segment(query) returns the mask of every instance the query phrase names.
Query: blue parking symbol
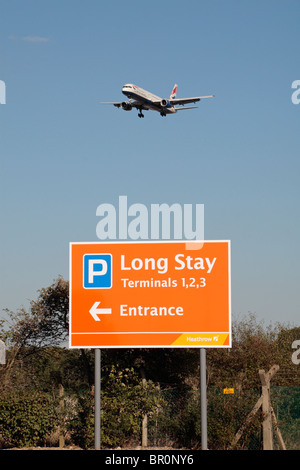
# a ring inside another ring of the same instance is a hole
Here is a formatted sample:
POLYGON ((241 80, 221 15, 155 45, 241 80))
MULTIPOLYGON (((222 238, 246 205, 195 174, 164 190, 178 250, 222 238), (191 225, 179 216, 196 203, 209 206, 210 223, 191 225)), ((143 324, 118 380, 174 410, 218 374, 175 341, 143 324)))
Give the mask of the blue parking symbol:
POLYGON ((89 254, 84 256, 83 265, 83 288, 112 288, 112 254, 89 254))

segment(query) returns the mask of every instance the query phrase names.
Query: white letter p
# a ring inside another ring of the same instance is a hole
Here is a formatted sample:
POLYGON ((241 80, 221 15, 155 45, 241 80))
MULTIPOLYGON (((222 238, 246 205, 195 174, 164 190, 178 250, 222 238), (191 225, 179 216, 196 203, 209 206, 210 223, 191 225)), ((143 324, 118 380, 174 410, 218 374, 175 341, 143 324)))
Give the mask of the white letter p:
POLYGON ((88 281, 89 283, 93 283, 94 281, 94 277, 97 276, 102 276, 106 274, 107 272, 107 262, 104 260, 93 259, 89 259, 88 262, 88 281), (96 271, 94 270, 94 266, 96 265, 100 265, 101 267, 101 269, 96 271))

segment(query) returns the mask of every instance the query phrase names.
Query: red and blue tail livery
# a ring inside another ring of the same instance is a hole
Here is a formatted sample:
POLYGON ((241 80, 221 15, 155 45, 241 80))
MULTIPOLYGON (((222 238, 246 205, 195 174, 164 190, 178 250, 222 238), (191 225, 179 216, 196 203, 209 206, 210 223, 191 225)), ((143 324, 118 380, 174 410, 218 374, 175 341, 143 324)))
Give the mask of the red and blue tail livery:
POLYGON ((175 84, 172 90, 171 94, 169 98, 169 100, 174 99, 176 98, 177 90, 178 86, 179 85, 175 84))

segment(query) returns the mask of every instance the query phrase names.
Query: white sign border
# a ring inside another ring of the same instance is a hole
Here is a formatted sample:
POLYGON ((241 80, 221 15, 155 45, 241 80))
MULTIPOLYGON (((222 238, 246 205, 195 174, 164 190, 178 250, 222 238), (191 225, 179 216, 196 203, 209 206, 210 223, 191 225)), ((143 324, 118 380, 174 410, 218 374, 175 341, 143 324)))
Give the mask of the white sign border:
MULTIPOLYGON (((76 333, 71 333, 71 318, 72 306, 71 295, 69 295, 69 349, 140 349, 181 348, 197 349, 204 348, 212 348, 216 349, 221 348, 226 348, 228 349, 232 347, 232 311, 231 278, 231 240, 226 239, 220 240, 181 240, 116 240, 80 242, 69 242, 69 294, 72 290, 72 247, 75 245, 97 245, 101 246, 105 245, 130 244, 172 244, 176 243, 185 244, 226 243, 228 244, 228 291, 229 332, 229 345, 221 345, 215 346, 207 344, 203 345, 147 345, 143 346, 137 345, 90 346, 84 347, 71 345, 71 339, 72 335, 81 334, 80 332, 76 333)), ((84 332, 84 334, 104 334, 108 335, 121 334, 129 335, 127 334, 170 334, 174 333, 189 334, 206 334, 213 333, 217 334, 226 332, 192 332, 188 331, 189 332, 107 332, 84 332)))

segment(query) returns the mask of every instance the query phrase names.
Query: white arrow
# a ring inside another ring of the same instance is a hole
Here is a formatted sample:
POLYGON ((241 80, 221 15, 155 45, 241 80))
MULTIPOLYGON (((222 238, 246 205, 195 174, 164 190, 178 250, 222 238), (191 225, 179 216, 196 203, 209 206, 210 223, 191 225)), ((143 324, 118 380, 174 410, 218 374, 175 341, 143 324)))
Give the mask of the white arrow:
POLYGON ((95 302, 89 311, 95 321, 100 321, 100 317, 99 319, 97 315, 102 314, 110 314, 112 313, 112 309, 110 308, 97 308, 101 302, 95 302))

